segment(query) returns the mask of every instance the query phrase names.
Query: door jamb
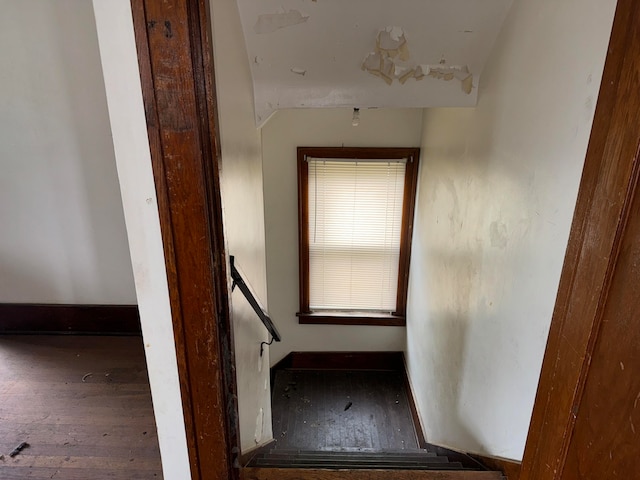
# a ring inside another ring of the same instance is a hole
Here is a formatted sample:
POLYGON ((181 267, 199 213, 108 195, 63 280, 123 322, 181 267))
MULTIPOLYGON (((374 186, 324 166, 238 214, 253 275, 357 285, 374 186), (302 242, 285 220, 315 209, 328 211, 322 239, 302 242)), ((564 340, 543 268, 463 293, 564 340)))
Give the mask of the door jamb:
POLYGON ((157 195, 185 425, 192 480, 219 479, 238 479, 239 433, 234 348, 219 177, 220 147, 214 77, 209 8, 208 0, 131 0, 132 12, 153 172, 157 195))
MULTIPOLYGON (((204 0, 131 0, 151 152, 158 199, 191 469, 193 480, 237 478, 238 430, 232 333, 219 181, 220 152, 208 1, 204 0)), ((640 51, 632 49, 630 40, 637 32, 633 25, 640 25, 640 7, 635 0, 619 0, 616 13, 585 163, 521 471, 521 480, 555 480, 561 475, 590 356, 599 329, 601 310, 607 295, 636 172, 639 131, 627 120, 632 109, 640 110, 638 95, 629 103, 628 92, 640 67, 640 51)))
POLYGON ((603 311, 608 295, 638 175, 638 156, 640 141, 640 83, 636 74, 640 69, 640 47, 637 39, 640 34, 640 2, 633 0, 619 0, 617 6, 573 220, 551 324, 520 474, 520 480, 554 480, 561 479, 594 348, 599 334, 603 311))

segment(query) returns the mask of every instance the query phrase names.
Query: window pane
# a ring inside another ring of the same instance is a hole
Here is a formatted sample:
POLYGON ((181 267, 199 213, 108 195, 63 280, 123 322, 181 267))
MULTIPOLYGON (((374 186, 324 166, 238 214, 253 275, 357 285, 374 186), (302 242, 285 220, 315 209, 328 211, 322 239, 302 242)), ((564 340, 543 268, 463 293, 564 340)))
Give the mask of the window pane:
POLYGON ((334 159, 309 159, 308 174, 310 301, 310 309, 373 310, 392 312, 396 309, 396 304, 405 168, 405 162, 396 160, 382 160, 361 161, 334 159))

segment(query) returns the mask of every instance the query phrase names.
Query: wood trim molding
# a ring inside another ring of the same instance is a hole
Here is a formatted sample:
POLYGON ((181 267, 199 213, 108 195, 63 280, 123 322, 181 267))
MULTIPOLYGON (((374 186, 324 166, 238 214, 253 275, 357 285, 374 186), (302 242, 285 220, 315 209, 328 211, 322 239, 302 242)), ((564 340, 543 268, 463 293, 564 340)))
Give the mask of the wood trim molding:
POLYGON ((406 326, 406 320, 404 316, 400 316, 388 314, 365 313, 359 314, 355 312, 341 312, 337 313, 329 312, 315 312, 311 313, 296 313, 300 324, 319 324, 342 325, 358 325, 381 326, 406 326))
POLYGON ((404 381, 409 403, 409 406, 413 420, 417 441, 420 448, 426 449, 428 445, 423 429, 414 395, 409 377, 406 359, 403 351, 402 354, 402 366, 404 381))
POLYGON ((408 155, 409 161, 406 168, 403 203, 401 235, 400 245, 401 245, 399 262, 396 307, 394 314, 405 318, 407 303, 412 242, 413 223, 415 215, 415 204, 417 192, 417 185, 419 169, 420 153, 420 148, 410 149, 412 153, 408 155))
POLYGON ((603 310, 607 297, 638 174, 638 150, 640 143, 640 83, 637 73, 640 69, 640 4, 632 0, 619 0, 617 8, 575 212, 555 307, 522 465, 520 480, 555 480, 561 478, 594 346, 599 333, 603 310))
POLYGON ((521 462, 511 460, 497 457, 486 456, 477 454, 470 454, 468 455, 478 461, 491 470, 495 471, 499 471, 503 473, 507 480, 519 480, 521 467, 521 462))
POLYGON ((84 334, 107 335, 141 335, 140 319, 137 305, 90 305, 56 304, 2 303, 0 307, 0 334, 84 334))
POLYGON ((291 352, 272 367, 272 370, 284 369, 288 368, 295 369, 328 370, 365 370, 402 371, 404 367, 403 352, 313 352, 291 352))
POLYGON ((209 18, 209 2, 205 0, 131 0, 143 95, 163 241, 191 473, 192 480, 218 479, 223 480, 239 478, 238 455, 239 451, 235 369, 227 274, 227 259, 225 249, 219 181, 219 164, 220 154, 209 18))
POLYGON ((310 301, 309 294, 310 287, 309 260, 309 233, 308 222, 309 214, 308 201, 302 199, 308 199, 308 169, 305 160, 305 152, 299 148, 297 150, 297 169, 298 191, 298 249, 299 257, 298 261, 299 269, 299 297, 300 313, 308 313, 310 301))
POLYGON ((318 158, 359 159, 399 159, 412 158, 418 161, 420 149, 416 147, 298 147, 298 155, 303 154, 303 160, 305 155, 318 158))

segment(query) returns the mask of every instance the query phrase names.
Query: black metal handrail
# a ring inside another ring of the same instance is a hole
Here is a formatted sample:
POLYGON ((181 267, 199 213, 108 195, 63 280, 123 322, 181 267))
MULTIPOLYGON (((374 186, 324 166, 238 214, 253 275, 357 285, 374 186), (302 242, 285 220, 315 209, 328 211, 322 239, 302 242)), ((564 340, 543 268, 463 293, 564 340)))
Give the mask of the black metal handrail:
POLYGON ((271 342, 262 342, 261 347, 261 355, 264 344, 270 345, 272 341, 281 342, 281 336, 266 310, 261 304, 258 298, 255 294, 247 281, 235 264, 234 256, 230 256, 231 276, 233 281, 232 288, 232 292, 237 285, 258 316, 273 339, 271 342))

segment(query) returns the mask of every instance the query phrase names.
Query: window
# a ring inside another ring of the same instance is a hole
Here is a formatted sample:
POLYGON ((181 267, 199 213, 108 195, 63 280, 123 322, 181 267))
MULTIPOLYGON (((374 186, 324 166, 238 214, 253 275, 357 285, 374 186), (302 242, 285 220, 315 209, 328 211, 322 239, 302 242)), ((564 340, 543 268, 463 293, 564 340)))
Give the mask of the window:
POLYGON ((326 148, 298 147, 300 308, 298 315, 301 323, 357 324, 366 325, 405 325, 405 319, 411 237, 418 167, 419 148, 326 148))

